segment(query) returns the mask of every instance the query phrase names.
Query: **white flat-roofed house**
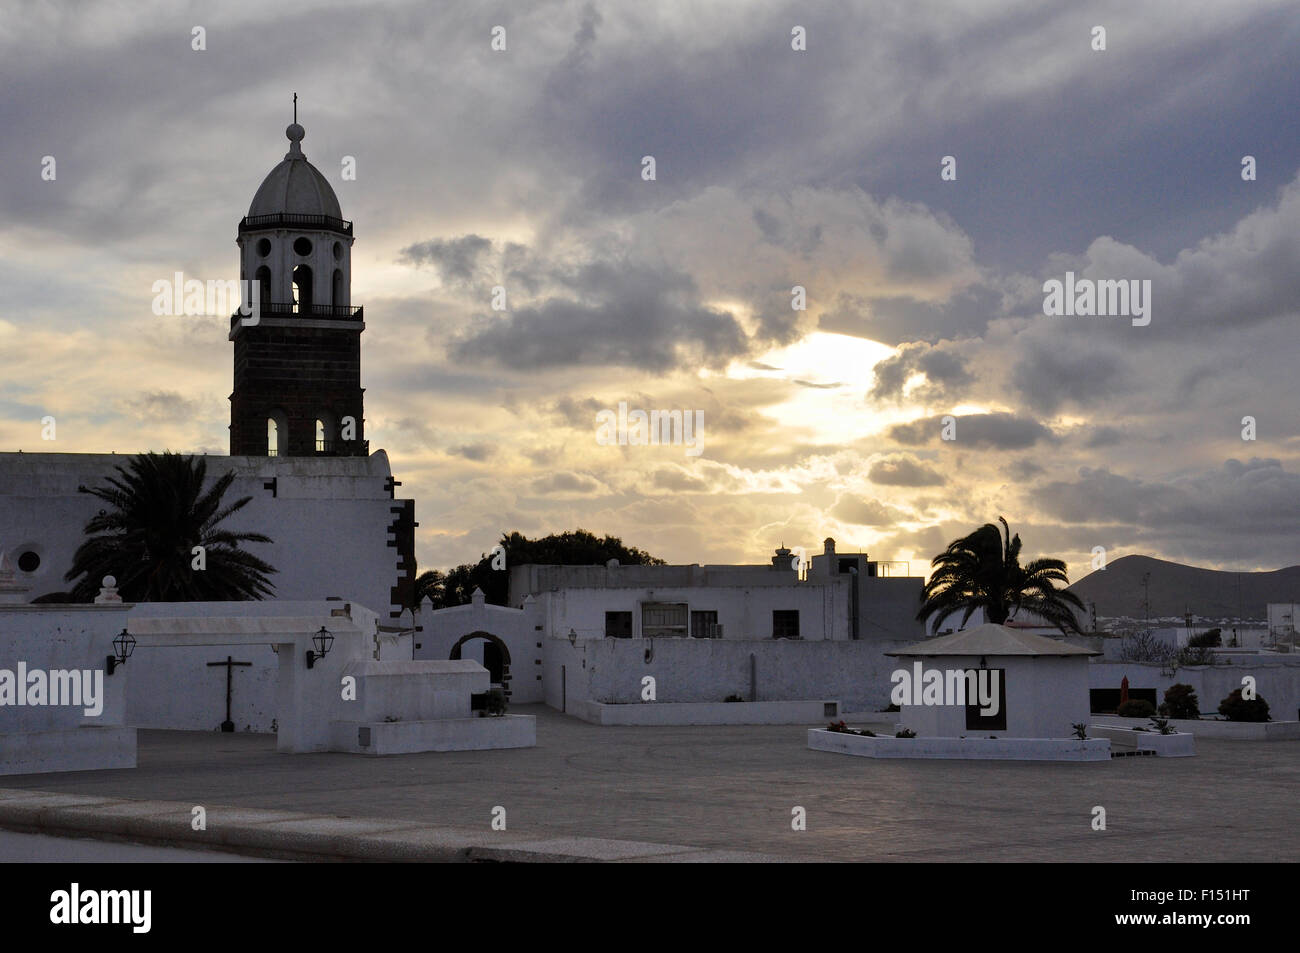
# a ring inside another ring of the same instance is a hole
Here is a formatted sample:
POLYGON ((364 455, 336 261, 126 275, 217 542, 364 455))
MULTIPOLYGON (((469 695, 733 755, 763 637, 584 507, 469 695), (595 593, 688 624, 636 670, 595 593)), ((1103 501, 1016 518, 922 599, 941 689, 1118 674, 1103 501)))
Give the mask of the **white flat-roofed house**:
POLYGON ((567 637, 571 630, 579 639, 613 639, 680 638, 734 640, 798 639, 807 641, 850 640, 852 633, 849 578, 800 580, 791 550, 780 549, 769 565, 694 565, 520 566, 511 570, 509 593, 510 605, 520 605, 528 595, 536 601, 545 633, 567 637))

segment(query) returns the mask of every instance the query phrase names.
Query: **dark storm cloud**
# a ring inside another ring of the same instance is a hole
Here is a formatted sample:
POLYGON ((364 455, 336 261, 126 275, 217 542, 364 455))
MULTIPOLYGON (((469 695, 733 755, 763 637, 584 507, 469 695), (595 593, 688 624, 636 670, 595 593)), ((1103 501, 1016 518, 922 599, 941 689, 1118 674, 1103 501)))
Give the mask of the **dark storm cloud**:
POLYGON ((1078 480, 1049 482, 1037 490, 1034 500, 1052 516, 1069 524, 1126 524, 1132 531, 1119 541, 1209 562, 1243 557, 1255 565, 1290 565, 1300 560, 1300 508, 1294 504, 1300 496, 1300 474, 1288 471, 1277 459, 1252 458, 1245 462, 1233 458, 1216 469, 1203 470, 1163 481, 1123 476, 1102 468, 1080 468, 1078 480))
POLYGON ((142 394, 127 402, 132 411, 142 417, 159 422, 175 422, 193 417, 201 405, 198 400, 189 399, 176 392, 166 391, 156 391, 142 394))
POLYGON ((574 428, 587 429, 595 426, 596 416, 601 410, 608 409, 606 403, 591 397, 581 399, 570 395, 566 395, 553 403, 548 410, 552 417, 574 428))
POLYGON ((761 207, 755 206, 752 211, 753 220, 767 243, 794 253, 806 259, 813 255, 822 245, 823 237, 823 226, 818 224, 797 228, 793 228, 786 222, 761 207))
POLYGON ((868 473, 869 479, 878 484, 886 485, 915 487, 941 485, 947 482, 943 475, 936 470, 907 455, 900 455, 883 459, 873 464, 868 473))
POLYGON ((832 308, 821 316, 820 327, 824 330, 870 338, 894 346, 908 342, 938 343, 941 339, 981 335, 990 321, 1005 315, 1003 293, 995 288, 977 285, 960 291, 943 301, 923 301, 910 296, 874 297, 841 293, 832 308))
POLYGON ((654 471, 652 483, 656 488, 681 492, 694 492, 698 493, 707 492, 709 487, 706 481, 680 468, 667 468, 654 471))
POLYGON ((1126 392, 1139 381, 1130 365, 1119 351, 1092 347, 1079 340, 1079 336, 1033 337, 1026 335, 1023 340, 1022 355, 1011 369, 1010 382, 1031 410, 1050 415, 1067 403, 1083 406, 1126 392))
POLYGON ((897 522, 913 518, 908 514, 896 508, 884 504, 877 500, 864 499, 846 495, 839 498, 829 511, 830 515, 844 522, 858 525, 875 526, 892 525, 897 522))
POLYGON ((986 414, 955 415, 955 440, 949 442, 942 439, 943 415, 922 419, 890 427, 888 435, 902 444, 912 446, 950 443, 958 447, 972 447, 1005 450, 1025 449, 1041 441, 1051 442, 1056 440, 1054 433, 1037 420, 1003 412, 986 414))
POLYGON ((1029 458, 1018 458, 1011 463, 1009 472, 1014 479, 1020 482, 1025 482, 1044 473, 1046 469, 1029 458))
POLYGON ((442 280, 447 283, 468 284, 480 275, 480 262, 485 254, 492 248, 492 241, 472 233, 455 239, 435 239, 410 245, 402 249, 400 255, 402 261, 415 265, 431 264, 438 272, 442 280))
POLYGON ((1115 445, 1123 441, 1126 437, 1125 432, 1119 428, 1107 425, 1088 428, 1084 446, 1088 449, 1095 449, 1115 445))
POLYGON ((872 370, 876 378, 869 393, 873 398, 898 400, 903 396, 904 385, 913 374, 922 372, 927 380, 915 397, 926 402, 953 401, 961 397, 975 379, 967 369, 966 360, 947 341, 933 347, 920 343, 902 346, 895 355, 877 363, 872 370))
POLYGON ((692 278, 679 272, 652 269, 643 266, 597 262, 584 266, 566 280, 573 297, 550 297, 539 305, 522 308, 503 318, 482 317, 450 346, 451 355, 458 360, 480 360, 520 370, 576 366, 619 366, 652 372, 700 366, 718 368, 747 353, 748 341, 733 315, 700 305, 692 278))
POLYGON ((532 492, 544 495, 558 494, 563 495, 582 494, 586 495, 595 493, 603 488, 600 482, 590 476, 569 471, 559 471, 536 479, 531 484, 532 492))
POLYGON ((496 445, 488 443, 475 443, 452 448, 448 451, 453 455, 462 457, 475 462, 483 462, 496 454, 497 450, 496 445))

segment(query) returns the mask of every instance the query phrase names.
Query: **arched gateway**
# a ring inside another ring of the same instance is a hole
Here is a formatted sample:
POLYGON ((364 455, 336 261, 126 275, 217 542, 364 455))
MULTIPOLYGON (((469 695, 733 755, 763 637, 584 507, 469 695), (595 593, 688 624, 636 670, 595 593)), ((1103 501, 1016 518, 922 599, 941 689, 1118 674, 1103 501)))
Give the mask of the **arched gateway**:
POLYGON ((462 645, 474 639, 484 639, 483 656, 483 663, 489 674, 491 683, 501 685, 508 697, 511 693, 509 689, 511 657, 506 643, 496 635, 480 630, 462 636, 453 646, 448 659, 459 660, 462 656, 462 645))

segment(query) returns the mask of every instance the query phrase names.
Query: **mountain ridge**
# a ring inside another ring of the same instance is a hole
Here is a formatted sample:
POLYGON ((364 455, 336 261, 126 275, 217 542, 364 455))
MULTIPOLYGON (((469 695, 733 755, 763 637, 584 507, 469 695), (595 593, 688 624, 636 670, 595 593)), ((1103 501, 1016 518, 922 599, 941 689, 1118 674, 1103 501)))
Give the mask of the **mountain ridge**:
POLYGON ((1152 618, 1182 616, 1187 612, 1209 619, 1265 619, 1267 602, 1300 602, 1300 565, 1262 572, 1241 572, 1207 569, 1142 555, 1126 555, 1076 581, 1068 588, 1088 605, 1095 602, 1097 616, 1142 618, 1145 614, 1143 576, 1149 572, 1149 614, 1152 618))

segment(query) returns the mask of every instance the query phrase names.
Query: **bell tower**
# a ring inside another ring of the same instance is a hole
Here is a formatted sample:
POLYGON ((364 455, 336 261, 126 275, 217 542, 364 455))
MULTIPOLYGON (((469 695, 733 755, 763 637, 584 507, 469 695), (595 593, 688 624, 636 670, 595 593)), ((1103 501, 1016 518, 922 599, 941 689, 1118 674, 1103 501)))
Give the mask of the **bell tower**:
POLYGON ((354 239, 352 222, 343 220, 338 200, 328 181, 307 159, 300 146, 306 131, 297 122, 295 93, 294 121, 286 130, 290 151, 262 182, 238 228, 241 279, 256 302, 245 300, 245 314, 233 314, 228 338, 234 345, 233 390, 231 394, 230 452, 231 456, 368 456, 368 445, 364 437, 363 392, 360 382, 360 336, 364 328, 363 309, 350 302, 350 251, 354 239))

